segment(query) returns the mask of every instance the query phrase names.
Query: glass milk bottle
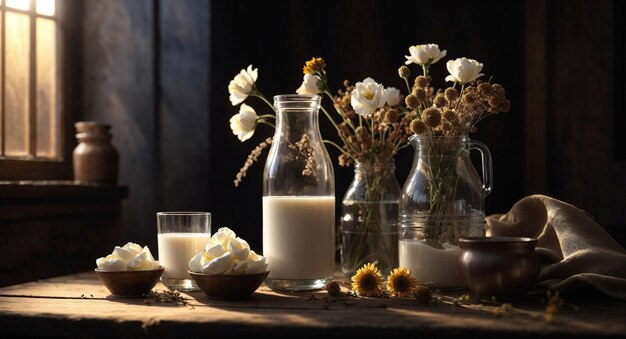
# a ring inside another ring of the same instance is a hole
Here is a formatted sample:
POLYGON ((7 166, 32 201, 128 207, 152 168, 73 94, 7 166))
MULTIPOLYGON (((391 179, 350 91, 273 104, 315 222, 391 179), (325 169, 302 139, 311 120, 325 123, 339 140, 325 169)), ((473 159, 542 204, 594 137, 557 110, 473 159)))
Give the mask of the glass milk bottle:
POLYGON ((263 254, 266 258, 270 272, 265 282, 271 289, 296 291, 320 289, 332 280, 334 270, 335 242, 334 228, 335 216, 334 175, 331 161, 320 134, 318 120, 321 97, 316 95, 281 95, 273 97, 277 115, 276 130, 265 166, 263 182, 263 254))

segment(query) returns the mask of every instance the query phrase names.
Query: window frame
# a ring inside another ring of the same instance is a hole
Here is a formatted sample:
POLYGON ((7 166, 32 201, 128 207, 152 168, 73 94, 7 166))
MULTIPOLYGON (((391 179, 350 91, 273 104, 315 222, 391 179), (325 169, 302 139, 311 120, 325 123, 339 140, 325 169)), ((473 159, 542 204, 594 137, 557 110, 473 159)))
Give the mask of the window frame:
MULTIPOLYGON (((75 112, 80 96, 75 95, 78 89, 76 85, 79 74, 79 67, 71 62, 78 60, 79 53, 77 33, 79 29, 80 23, 78 14, 80 9, 80 0, 64 0, 55 2, 56 7, 58 62, 58 106, 59 114, 58 157, 54 159, 32 158, 0 158, 0 181, 45 180, 66 180, 72 178, 72 149, 75 144, 72 133, 73 129, 71 123, 78 119, 69 112, 75 112)), ((15 10, 21 12, 32 14, 31 10, 27 11, 15 10)), ((31 127, 35 121, 30 121, 31 127)))

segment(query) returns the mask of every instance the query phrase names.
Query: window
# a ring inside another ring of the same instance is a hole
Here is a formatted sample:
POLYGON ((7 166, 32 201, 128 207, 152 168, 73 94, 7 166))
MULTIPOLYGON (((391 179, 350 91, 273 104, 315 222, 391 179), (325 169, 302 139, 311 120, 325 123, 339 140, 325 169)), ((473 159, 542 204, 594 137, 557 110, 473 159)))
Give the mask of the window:
MULTIPOLYGON (((40 166, 34 171, 39 173, 38 177, 44 177, 46 171, 42 166, 55 167, 54 163, 65 163, 67 168, 61 100, 60 78, 59 21, 59 5, 62 0, 0 0, 0 167, 0 179, 33 179, 33 175, 6 175, 7 170, 14 173, 19 167, 22 172, 27 166, 40 166)), ((52 168, 52 172, 59 172, 52 168)))

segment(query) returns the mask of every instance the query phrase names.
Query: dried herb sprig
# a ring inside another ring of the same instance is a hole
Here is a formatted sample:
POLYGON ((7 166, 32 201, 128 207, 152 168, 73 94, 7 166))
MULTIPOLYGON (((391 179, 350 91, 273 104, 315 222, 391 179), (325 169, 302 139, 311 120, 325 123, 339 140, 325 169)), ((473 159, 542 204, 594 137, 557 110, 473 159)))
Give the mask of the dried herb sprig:
POLYGON ((185 306, 189 305, 189 299, 182 296, 178 290, 171 291, 167 290, 162 290, 162 292, 155 291, 151 291, 144 295, 145 300, 143 301, 147 305, 152 305, 153 302, 159 303, 163 303, 174 304, 180 306, 185 306))

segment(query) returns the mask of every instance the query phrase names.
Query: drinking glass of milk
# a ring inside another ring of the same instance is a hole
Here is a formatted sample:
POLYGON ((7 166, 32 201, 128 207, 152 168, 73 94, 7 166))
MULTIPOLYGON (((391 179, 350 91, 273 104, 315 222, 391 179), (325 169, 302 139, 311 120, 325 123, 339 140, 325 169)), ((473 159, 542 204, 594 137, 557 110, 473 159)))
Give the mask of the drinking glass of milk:
POLYGON ((188 262, 198 251, 202 251, 209 240, 211 235, 211 214, 207 212, 157 212, 158 244, 158 260, 165 269, 161 277, 162 283, 171 290, 186 291, 198 291, 200 290, 188 273, 188 262))

